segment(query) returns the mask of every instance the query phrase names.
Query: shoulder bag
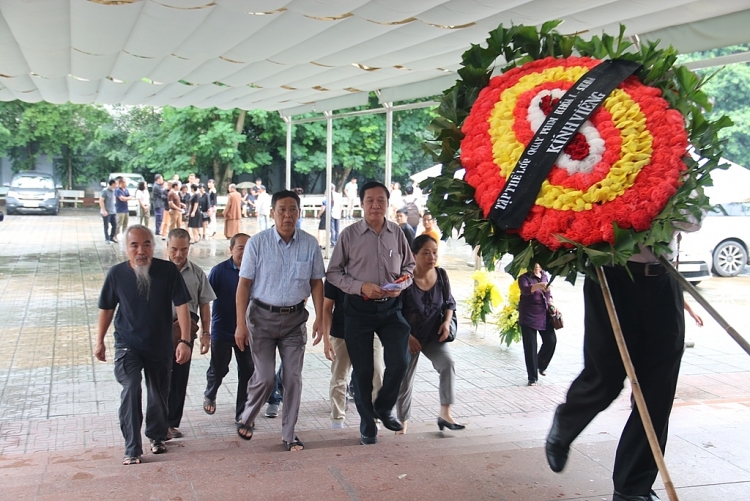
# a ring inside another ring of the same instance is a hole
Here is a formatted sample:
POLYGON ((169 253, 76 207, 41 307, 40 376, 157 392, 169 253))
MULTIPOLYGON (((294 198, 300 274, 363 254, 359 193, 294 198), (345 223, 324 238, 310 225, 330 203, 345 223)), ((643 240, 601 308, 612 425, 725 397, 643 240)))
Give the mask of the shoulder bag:
POLYGON ((546 294, 542 291, 542 296, 544 300, 548 318, 548 321, 552 323, 553 329, 558 330, 563 328, 564 324, 562 314, 559 309, 554 306, 548 304, 546 294))
MULTIPOLYGON (((447 277, 444 278, 445 271, 441 268, 437 267, 436 270, 438 274, 438 280, 440 281, 443 297, 443 304, 441 316, 441 325, 444 321, 448 307, 448 298, 450 298, 450 290, 447 284, 447 277)), ((455 340, 457 332, 457 311, 453 311, 451 322, 449 328, 449 334, 445 342, 452 342, 455 340)))

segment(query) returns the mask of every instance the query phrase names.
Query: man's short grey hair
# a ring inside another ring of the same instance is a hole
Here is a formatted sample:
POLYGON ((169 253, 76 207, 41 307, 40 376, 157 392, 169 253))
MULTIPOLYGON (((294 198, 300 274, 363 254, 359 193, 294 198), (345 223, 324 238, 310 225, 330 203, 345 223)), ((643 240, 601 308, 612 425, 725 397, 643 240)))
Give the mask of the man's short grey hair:
POLYGON ((126 241, 128 237, 131 232, 135 230, 139 230, 148 232, 151 239, 153 242, 155 239, 154 234, 152 230, 147 227, 143 225, 137 224, 130 226, 126 229, 125 234, 126 241))
POLYGON ((228 185, 228 188, 235 188, 236 190, 236 184, 232 183, 228 185))
POLYGON ((186 229, 180 228, 175 228, 170 230, 167 236, 168 241, 171 241, 173 238, 178 239, 186 239, 190 242, 190 235, 186 229))

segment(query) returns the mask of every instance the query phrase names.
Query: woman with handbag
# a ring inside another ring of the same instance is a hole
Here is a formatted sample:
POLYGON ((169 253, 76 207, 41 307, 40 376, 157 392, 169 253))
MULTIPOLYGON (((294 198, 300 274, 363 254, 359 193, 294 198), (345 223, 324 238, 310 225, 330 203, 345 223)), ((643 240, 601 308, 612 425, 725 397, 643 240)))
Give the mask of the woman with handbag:
POLYGON ((455 422, 451 415, 450 408, 455 400, 454 384, 455 376, 454 363, 447 343, 455 338, 455 324, 454 319, 456 304, 450 292, 450 283, 444 270, 436 267, 438 244, 430 235, 421 235, 414 239, 411 248, 415 258, 416 266, 413 272, 413 284, 402 292, 402 314, 411 327, 409 346, 411 360, 401 385, 396 407, 398 416, 403 425, 403 430, 397 434, 405 433, 410 416, 413 384, 420 353, 425 355, 432 363, 439 376, 440 412, 437 422, 439 429, 462 430, 465 426, 455 422))
POLYGON ((550 312, 555 311, 549 287, 550 275, 536 262, 532 270, 522 275, 518 279, 521 295, 518 306, 519 316, 518 322, 521 328, 524 352, 529 386, 536 386, 538 378, 537 374, 544 376, 554 353, 557 339, 550 312), (542 345, 537 354, 537 332, 541 336, 542 345))

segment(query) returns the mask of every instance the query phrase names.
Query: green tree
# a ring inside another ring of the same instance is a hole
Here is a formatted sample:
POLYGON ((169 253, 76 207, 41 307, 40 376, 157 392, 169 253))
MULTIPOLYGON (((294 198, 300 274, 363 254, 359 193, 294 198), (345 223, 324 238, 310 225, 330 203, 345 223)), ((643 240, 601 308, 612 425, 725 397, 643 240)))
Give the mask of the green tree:
MULTIPOLYGON (((332 153, 333 159, 332 176, 337 188, 341 190, 352 172, 365 179, 383 179, 385 160, 385 114, 373 114, 334 119, 332 123, 332 153)), ((422 145, 427 137, 427 127, 436 114, 433 110, 425 108, 393 112, 393 124, 392 179, 405 182, 409 175, 432 165, 432 158, 424 152, 422 145)), ((295 125, 293 129, 292 164, 296 175, 307 181, 305 189, 315 185, 318 178, 324 174, 326 165, 326 121, 295 125)), ((351 110, 355 111, 378 107, 377 102, 373 96, 369 105, 351 110)), ((281 158, 285 157, 285 142, 279 147, 278 154, 281 158)))
POLYGON ((193 107, 181 108, 164 107, 161 111, 161 119, 157 127, 132 131, 128 140, 139 154, 130 161, 132 167, 154 173, 163 173, 167 178, 175 174, 185 178, 191 172, 198 174, 211 173, 222 191, 226 189, 234 174, 249 171, 253 167, 241 158, 238 145, 246 141, 246 136, 242 132, 246 112, 237 110, 203 109, 193 107))
MULTIPOLYGON (((750 169, 750 63, 737 63, 721 67, 699 69, 695 72, 705 76, 713 75, 705 85, 704 90, 711 98, 714 107, 708 117, 714 119, 727 114, 735 124, 719 132, 720 139, 725 140, 724 151, 725 157, 750 169)), ((679 62, 686 62, 709 59, 749 51, 750 45, 739 45, 682 55, 679 62)))
POLYGON ((68 103, 59 105, 44 102, 34 103, 26 103, 18 101, 0 103, 0 151, 11 156, 14 171, 25 170, 35 170, 39 154, 48 154, 53 161, 57 157, 62 157, 55 161, 59 177, 63 179, 68 188, 72 187, 76 177, 75 166, 82 164, 81 156, 92 139, 97 128, 111 120, 109 113, 98 105, 81 105, 68 103))

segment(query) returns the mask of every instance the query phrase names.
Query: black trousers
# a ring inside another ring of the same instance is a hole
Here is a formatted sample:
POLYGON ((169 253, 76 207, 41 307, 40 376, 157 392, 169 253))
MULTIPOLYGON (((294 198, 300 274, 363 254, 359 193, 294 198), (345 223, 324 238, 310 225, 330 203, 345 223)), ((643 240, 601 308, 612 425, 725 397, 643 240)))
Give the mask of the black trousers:
MULTIPOLYGON (((175 428, 179 428, 183 413, 190 370, 191 358, 186 362, 179 365, 173 355, 171 370, 171 377, 169 389, 168 406, 168 415, 169 427, 175 428)), ((191 352, 195 342, 191 341, 191 352)))
POLYGON ((154 208, 155 224, 155 233, 156 235, 160 235, 160 230, 163 220, 164 208, 160 207, 158 208, 154 208))
POLYGON ((546 330, 538 331, 528 326, 521 325, 522 337, 527 374, 529 382, 538 380, 538 372, 546 370, 554 354, 557 340, 555 331, 550 325, 546 330), (542 345, 537 354, 537 331, 542 339, 542 345))
POLYGON ((142 371, 145 376, 147 392, 146 423, 145 434, 150 439, 160 441, 165 440, 168 428, 167 415, 167 396, 169 391, 170 377, 170 358, 155 361, 146 359, 138 353, 127 348, 117 348, 115 352, 114 365, 115 377, 122 387, 119 415, 120 428, 125 440, 125 455, 134 457, 143 455, 141 433, 141 426, 143 422, 142 401, 142 371))
POLYGON ((353 377, 356 382, 355 402, 361 419, 360 430, 364 437, 373 437, 377 435, 377 428, 375 422, 375 413, 384 414, 390 413, 397 400, 401 383, 409 365, 408 343, 410 328, 401 313, 401 302, 399 298, 393 298, 385 302, 366 301, 359 296, 347 295, 345 302, 345 341, 353 369, 353 377), (383 345, 385 367, 383 384, 374 402, 371 400, 374 365, 373 358, 373 342, 376 333, 383 345))
POLYGON ((204 396, 214 402, 223 379, 229 372, 229 366, 233 351, 237 366, 238 380, 236 394, 235 422, 240 418, 247 399, 247 385, 254 371, 254 365, 249 347, 245 347, 244 351, 240 350, 234 341, 221 341, 212 339, 210 362, 206 375, 207 385, 204 396))
MULTIPOLYGON (((623 267, 604 267, 605 272, 625 339, 662 451, 666 446, 669 416, 671 412, 684 345, 685 330, 682 289, 671 275, 649 277, 634 275, 632 280, 623 267)), ((588 277, 584 285, 585 319, 584 354, 584 369, 571 385, 566 400, 556 411, 563 445, 569 445, 600 411, 604 410, 620 394, 626 374, 621 360, 605 305, 601 286, 588 277)), ((658 472, 637 409, 633 409, 621 435, 615 458, 613 477, 615 490, 626 495, 645 495, 649 493, 658 472)))

